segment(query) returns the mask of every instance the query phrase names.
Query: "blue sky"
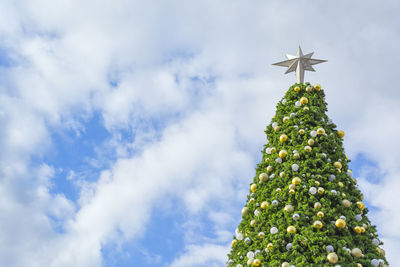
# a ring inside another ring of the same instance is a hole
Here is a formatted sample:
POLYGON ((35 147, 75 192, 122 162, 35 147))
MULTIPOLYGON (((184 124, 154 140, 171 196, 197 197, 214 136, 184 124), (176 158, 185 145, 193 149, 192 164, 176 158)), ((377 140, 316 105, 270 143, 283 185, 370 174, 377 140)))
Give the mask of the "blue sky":
POLYGON ((352 160, 351 166, 366 200, 370 218, 384 242, 389 262, 399 262, 400 231, 396 230, 400 216, 400 208, 392 204, 397 202, 400 170, 398 164, 400 127, 398 121, 400 95, 397 85, 400 38, 397 16, 400 6, 396 1, 363 1, 326 3, 262 1, 137 1, 58 1, 38 0, 17 2, 5 0, 0 3, 0 233, 0 265, 12 267, 27 266, 77 267, 122 266, 224 266, 232 237, 241 218, 240 212, 266 140, 264 130, 275 112, 276 104, 295 81, 294 75, 283 75, 284 70, 270 65, 284 59, 284 53, 294 54, 300 43, 305 54, 314 50, 316 58, 328 59, 328 63, 318 65, 316 73, 306 73, 306 81, 323 84, 330 116, 346 134, 344 141, 345 151, 352 160))

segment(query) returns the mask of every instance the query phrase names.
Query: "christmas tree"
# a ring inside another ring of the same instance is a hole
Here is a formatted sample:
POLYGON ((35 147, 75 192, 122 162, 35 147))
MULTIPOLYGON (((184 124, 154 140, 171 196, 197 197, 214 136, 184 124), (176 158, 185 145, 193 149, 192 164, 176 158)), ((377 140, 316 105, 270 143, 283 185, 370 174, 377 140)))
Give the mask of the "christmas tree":
POLYGON ((266 130, 268 142, 264 147, 262 161, 257 165, 256 174, 251 184, 247 202, 242 210, 242 219, 234 236, 227 266, 239 267, 246 266, 280 266, 284 267, 323 266, 349 267, 374 266, 388 266, 383 248, 378 247, 382 244, 377 235, 376 230, 367 217, 368 210, 363 203, 363 196, 357 186, 357 180, 352 177, 352 172, 349 168, 349 160, 344 151, 343 144, 344 133, 326 116, 327 106, 323 89, 317 84, 303 83, 305 70, 313 70, 312 66, 325 60, 311 59, 312 53, 303 56, 300 46, 296 56, 287 55, 288 60, 274 64, 288 67, 287 72, 296 71, 297 83, 291 86, 277 106, 276 113, 266 130))

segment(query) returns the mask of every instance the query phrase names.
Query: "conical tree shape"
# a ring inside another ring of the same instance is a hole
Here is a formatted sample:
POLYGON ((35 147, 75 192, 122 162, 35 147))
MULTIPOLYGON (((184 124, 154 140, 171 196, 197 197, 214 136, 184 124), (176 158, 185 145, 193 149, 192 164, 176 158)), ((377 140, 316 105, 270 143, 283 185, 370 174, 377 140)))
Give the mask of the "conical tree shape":
POLYGON ((384 250, 379 247, 382 243, 378 238, 375 228, 366 216, 368 211, 363 202, 363 195, 357 187, 357 183, 348 167, 349 160, 345 154, 342 139, 345 133, 337 130, 326 114, 327 106, 324 93, 320 85, 312 86, 308 83, 292 85, 278 105, 276 113, 266 130, 268 142, 264 149, 262 161, 257 167, 246 205, 242 211, 242 219, 234 236, 227 266, 239 267, 244 266, 304 267, 335 266, 349 267, 368 266, 387 266, 384 250))

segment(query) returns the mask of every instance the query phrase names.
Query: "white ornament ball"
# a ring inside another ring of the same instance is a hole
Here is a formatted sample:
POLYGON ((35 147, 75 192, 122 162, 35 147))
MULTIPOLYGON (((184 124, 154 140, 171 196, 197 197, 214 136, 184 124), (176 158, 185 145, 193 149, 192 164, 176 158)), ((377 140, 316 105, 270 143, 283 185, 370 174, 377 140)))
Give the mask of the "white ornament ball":
POLYGON ((269 147, 268 148, 267 147, 265 151, 267 154, 271 154, 271 148, 269 147))
POLYGON ((282 104, 286 104, 287 102, 286 98, 285 100, 284 98, 282 101, 282 104))
POLYGON ((329 252, 334 252, 334 249, 332 245, 327 245, 326 247, 326 251, 329 252))
POLYGON ((254 215, 257 216, 261 213, 260 212, 257 208, 254 212, 254 215))
POLYGON ((358 214, 354 217, 358 220, 356 221, 361 221, 362 219, 362 215, 360 214, 358 214))
POLYGON ((295 104, 296 107, 300 107, 301 106, 301 102, 300 101, 296 101, 295 104))
POLYGON ((343 216, 338 217, 341 219, 346 220, 346 217, 342 215, 343 216))
POLYGON ((310 194, 315 195, 317 193, 317 189, 315 187, 311 187, 309 190, 310 194))
POLYGON ((278 124, 277 122, 273 122, 272 125, 273 129, 274 128, 279 125, 278 124))
POLYGON ((242 233, 238 233, 236 236, 236 237, 239 241, 243 240, 243 234, 242 233))
POLYGON ((375 259, 372 259, 371 262, 372 265, 376 267, 377 266, 379 265, 379 260, 375 259))
POLYGON ((278 229, 276 227, 272 227, 270 230, 270 233, 273 234, 277 234, 278 233, 278 229))
POLYGON ((313 129, 310 133, 310 134, 312 137, 316 137, 317 136, 317 132, 314 130, 313 129))
POLYGON ((292 247, 292 243, 288 243, 286 246, 286 250, 288 250, 289 251, 292 247))
POLYGON ((294 213, 292 217, 294 220, 298 220, 300 217, 300 215, 296 213, 295 214, 294 213))
POLYGON ((331 190, 332 195, 337 195, 337 191, 335 190, 331 190))
POLYGON ((278 163, 282 163, 282 158, 279 157, 274 160, 278 163))
POLYGON ((293 169, 291 170, 297 172, 299 170, 299 166, 297 164, 293 164, 291 168, 293 169))
POLYGON ((280 203, 276 200, 274 200, 271 202, 272 206, 276 206, 280 203))
POLYGON ((248 237, 244 239, 245 244, 250 244, 251 242, 250 237, 249 239, 248 237))
POLYGON ((254 258, 255 255, 254 252, 250 251, 246 254, 247 258, 251 259, 254 258))
POLYGON ((335 179, 335 175, 332 174, 331 176, 330 174, 329 181, 333 181, 335 179))
POLYGON ((380 242, 379 241, 377 238, 374 238, 372 241, 372 243, 376 246, 378 246, 380 242))
POLYGON ((236 267, 243 267, 243 265, 241 264, 237 264, 236 267))

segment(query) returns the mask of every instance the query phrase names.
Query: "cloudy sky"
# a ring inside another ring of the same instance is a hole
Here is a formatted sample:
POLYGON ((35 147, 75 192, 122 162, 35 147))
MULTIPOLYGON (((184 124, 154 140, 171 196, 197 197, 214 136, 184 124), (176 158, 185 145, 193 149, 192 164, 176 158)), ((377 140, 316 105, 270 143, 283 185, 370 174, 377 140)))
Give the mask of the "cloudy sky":
POLYGON ((241 219, 240 211, 243 205, 266 139, 264 131, 286 89, 296 81, 293 74, 283 75, 284 69, 270 64, 284 59, 284 53, 295 53, 300 43, 305 53, 315 51, 315 57, 330 61, 316 67, 317 73, 306 73, 306 81, 321 84, 325 90, 330 118, 346 133, 345 148, 370 210, 369 216, 385 244, 388 261, 396 266, 400 259, 400 210, 398 198, 400 187, 400 92, 398 84, 400 53, 400 3, 396 1, 303 1, 225 0, 215 1, 41 0, 14 1, 2 0, 0 4, 0 265, 11 267, 27 266, 76 267, 120 266, 224 266, 232 236, 241 219))

